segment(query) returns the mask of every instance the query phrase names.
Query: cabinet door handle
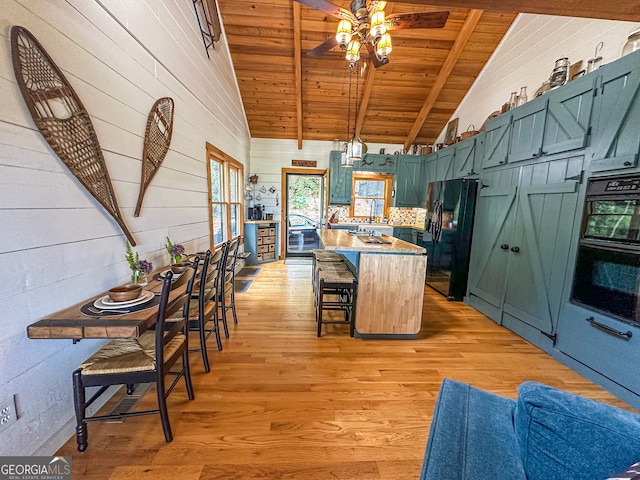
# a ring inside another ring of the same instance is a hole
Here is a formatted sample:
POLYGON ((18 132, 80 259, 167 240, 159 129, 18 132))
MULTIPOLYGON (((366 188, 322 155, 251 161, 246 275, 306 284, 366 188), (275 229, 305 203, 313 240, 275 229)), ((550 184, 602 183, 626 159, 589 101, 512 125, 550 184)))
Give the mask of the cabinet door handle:
POLYGON ((630 331, 624 332, 616 330, 613 328, 601 323, 596 321, 593 316, 585 319, 593 326, 610 334, 623 338, 627 340, 631 339, 634 333, 630 331))
POLYGON ((627 166, 631 166, 632 164, 631 162, 627 161, 622 165, 629 167, 627 166))
POLYGON ((500 248, 504 250, 508 250, 509 249, 509 245, 507 244, 504 244, 500 245, 500 248))
POLYGON ((511 247, 511 251, 515 253, 518 253, 520 250, 518 246, 513 246, 515 247, 511 247))

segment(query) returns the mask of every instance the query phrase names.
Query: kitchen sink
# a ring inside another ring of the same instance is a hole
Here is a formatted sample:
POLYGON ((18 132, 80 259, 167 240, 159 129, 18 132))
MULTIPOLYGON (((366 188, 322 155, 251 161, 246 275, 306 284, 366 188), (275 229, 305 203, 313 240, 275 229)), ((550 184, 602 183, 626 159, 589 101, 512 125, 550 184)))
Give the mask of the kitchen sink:
POLYGON ((361 237, 357 237, 364 243, 371 244, 391 244, 392 242, 383 239, 383 238, 375 236, 359 236, 361 237))

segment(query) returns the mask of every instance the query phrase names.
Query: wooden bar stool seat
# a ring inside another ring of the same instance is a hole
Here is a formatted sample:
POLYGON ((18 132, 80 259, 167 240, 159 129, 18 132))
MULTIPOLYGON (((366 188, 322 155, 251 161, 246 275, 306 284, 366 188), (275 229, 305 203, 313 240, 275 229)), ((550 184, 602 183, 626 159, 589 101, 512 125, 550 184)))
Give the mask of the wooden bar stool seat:
POLYGON ((354 337, 355 323, 355 312, 357 293, 357 280, 353 274, 348 269, 341 270, 335 267, 328 269, 320 269, 318 273, 318 284, 316 294, 316 307, 317 337, 321 336, 323 324, 349 324, 350 336, 354 337), (324 319, 324 311, 336 310, 341 311, 343 315, 343 319, 324 319))
POLYGON ((341 262, 318 262, 314 268, 312 274, 312 283, 314 294, 317 294, 318 290, 318 283, 319 273, 322 271, 349 272, 349 268, 345 263, 341 262))

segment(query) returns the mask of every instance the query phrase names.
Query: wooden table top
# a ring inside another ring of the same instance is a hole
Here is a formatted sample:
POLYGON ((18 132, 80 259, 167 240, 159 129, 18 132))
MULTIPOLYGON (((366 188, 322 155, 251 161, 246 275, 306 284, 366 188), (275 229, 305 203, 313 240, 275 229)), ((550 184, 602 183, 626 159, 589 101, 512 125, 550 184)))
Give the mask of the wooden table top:
POLYGON ((346 230, 338 229, 318 229, 318 234, 321 242, 326 250, 352 251, 370 253, 385 253, 408 254, 421 255, 426 253, 426 249, 405 241, 386 235, 381 237, 377 237, 389 242, 389 244, 374 244, 364 243, 359 236, 348 234, 346 230))
MULTIPOLYGON (((65 309, 49 315, 27 327, 28 337, 32 339, 55 339, 110 338, 138 337, 157 321, 158 305, 149 308, 126 314, 112 314, 104 315, 98 314, 90 316, 81 312, 81 307, 89 302, 95 301, 108 293, 104 292, 65 309)), ((167 267, 149 274, 149 284, 142 289, 161 294, 163 281, 155 278, 159 272, 165 271, 167 267)), ((183 286, 170 293, 169 304, 182 293, 187 286, 183 286)))

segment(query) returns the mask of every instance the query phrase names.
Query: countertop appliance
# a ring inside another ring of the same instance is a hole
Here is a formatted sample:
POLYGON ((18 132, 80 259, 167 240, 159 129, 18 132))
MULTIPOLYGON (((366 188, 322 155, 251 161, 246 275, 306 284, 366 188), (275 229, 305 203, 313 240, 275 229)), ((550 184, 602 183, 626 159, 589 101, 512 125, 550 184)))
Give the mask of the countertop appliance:
POLYGON ((250 220, 264 220, 264 205, 258 204, 257 204, 253 207, 249 207, 248 212, 249 221, 250 220))
POLYGON ((460 301, 466 295, 473 222, 478 181, 474 179, 458 179, 430 183, 428 187, 427 214, 422 240, 427 252, 427 261, 426 284, 443 294, 448 300, 460 301))

